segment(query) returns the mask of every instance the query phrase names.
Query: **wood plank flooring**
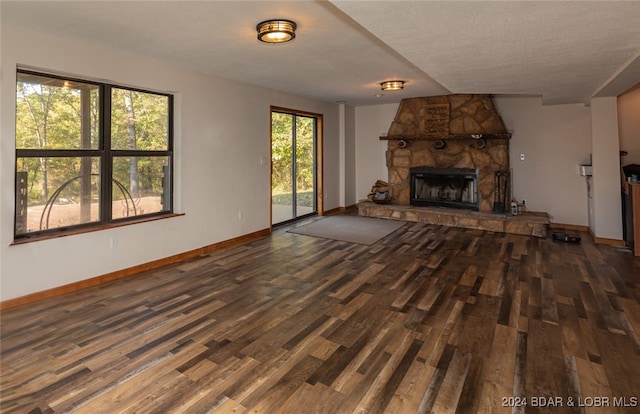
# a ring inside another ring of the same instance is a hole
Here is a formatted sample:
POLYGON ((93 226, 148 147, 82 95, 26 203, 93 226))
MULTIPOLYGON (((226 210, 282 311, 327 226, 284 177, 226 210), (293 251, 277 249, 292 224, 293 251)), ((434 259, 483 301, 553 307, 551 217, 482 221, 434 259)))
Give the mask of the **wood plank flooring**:
POLYGON ((586 234, 581 244, 568 244, 545 239, 407 222, 403 227, 369 247, 293 234, 280 229, 268 236, 144 274, 2 312, 0 412, 5 413, 574 413, 638 413, 640 408, 640 259, 621 249, 594 244, 586 234))

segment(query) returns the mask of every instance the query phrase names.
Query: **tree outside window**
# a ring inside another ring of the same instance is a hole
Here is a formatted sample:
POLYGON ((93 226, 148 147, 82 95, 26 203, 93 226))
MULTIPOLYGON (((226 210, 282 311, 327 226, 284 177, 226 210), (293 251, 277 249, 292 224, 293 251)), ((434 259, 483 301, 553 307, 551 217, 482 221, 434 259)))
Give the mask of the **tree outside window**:
POLYGON ((70 79, 26 71, 18 71, 16 94, 16 201, 15 238, 64 231, 82 226, 93 226, 150 215, 171 213, 172 209, 171 196, 172 136, 172 96, 168 95, 117 87, 111 85, 70 79))

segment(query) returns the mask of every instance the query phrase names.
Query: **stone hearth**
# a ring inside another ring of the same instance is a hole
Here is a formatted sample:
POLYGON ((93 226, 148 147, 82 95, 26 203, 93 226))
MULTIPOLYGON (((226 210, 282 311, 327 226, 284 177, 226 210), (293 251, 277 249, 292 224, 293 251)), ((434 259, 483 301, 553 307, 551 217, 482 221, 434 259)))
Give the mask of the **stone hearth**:
POLYGON ((528 212, 522 215, 514 216, 503 214, 485 213, 476 211, 436 207, 422 207, 391 205, 381 205, 367 201, 358 203, 358 214, 362 216, 392 219, 407 221, 458 227, 539 237, 547 237, 550 221, 547 213, 528 212))

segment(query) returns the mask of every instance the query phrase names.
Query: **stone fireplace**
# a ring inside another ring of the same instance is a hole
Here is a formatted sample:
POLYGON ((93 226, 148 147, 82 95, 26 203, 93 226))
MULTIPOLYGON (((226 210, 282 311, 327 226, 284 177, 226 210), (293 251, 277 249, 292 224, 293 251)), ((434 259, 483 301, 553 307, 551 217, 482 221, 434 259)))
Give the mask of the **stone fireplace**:
POLYGON ((541 237, 546 237, 550 222, 547 213, 529 212, 515 216, 508 214, 510 201, 509 142, 511 135, 506 129, 489 95, 448 95, 444 96, 405 99, 401 103, 387 135, 379 138, 388 141, 386 156, 389 180, 383 187, 392 198, 385 197, 384 202, 365 201, 358 203, 358 215, 383 218, 541 237))
POLYGON ((470 205, 451 203, 445 206, 469 208, 483 212, 494 211, 495 172, 509 171, 509 140, 511 136, 507 131, 490 95, 457 94, 452 95, 403 99, 386 136, 379 138, 388 141, 386 159, 388 169, 390 192, 394 205, 411 205, 416 194, 412 190, 412 169, 425 168, 472 170, 476 172, 476 186, 473 190, 478 198, 470 205))

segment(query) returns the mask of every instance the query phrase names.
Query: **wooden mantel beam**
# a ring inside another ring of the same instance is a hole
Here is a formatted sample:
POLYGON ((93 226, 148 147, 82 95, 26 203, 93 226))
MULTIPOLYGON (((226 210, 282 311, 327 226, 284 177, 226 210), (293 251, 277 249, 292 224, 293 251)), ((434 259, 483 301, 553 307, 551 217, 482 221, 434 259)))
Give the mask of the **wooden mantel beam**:
POLYGON ((469 139, 473 140, 484 139, 510 139, 512 135, 511 133, 493 133, 489 134, 485 133, 483 134, 463 134, 439 136, 435 135, 394 135, 380 136, 379 140, 424 140, 462 140, 469 139))

